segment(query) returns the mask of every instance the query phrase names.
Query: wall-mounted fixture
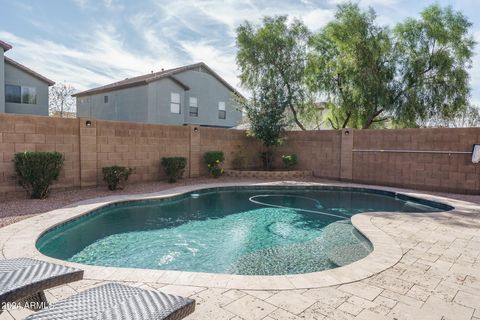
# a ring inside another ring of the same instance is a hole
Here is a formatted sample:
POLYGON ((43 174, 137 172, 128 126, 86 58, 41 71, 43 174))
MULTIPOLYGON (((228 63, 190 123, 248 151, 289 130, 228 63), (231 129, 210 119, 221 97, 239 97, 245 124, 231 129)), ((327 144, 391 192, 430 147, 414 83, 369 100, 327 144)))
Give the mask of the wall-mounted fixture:
POLYGON ((479 163, 480 161, 480 144, 473 144, 472 149, 472 155, 471 157, 472 163, 479 163))
POLYGON ((198 127, 194 127, 193 131, 194 129, 194 132, 198 132, 199 128, 198 130, 198 127))
POLYGON ((87 128, 88 127, 91 127, 92 126, 92 122, 89 120, 87 120, 85 124, 87 128))
POLYGON ((344 134, 347 136, 348 136, 350 132, 347 130, 347 132, 346 130, 344 134))

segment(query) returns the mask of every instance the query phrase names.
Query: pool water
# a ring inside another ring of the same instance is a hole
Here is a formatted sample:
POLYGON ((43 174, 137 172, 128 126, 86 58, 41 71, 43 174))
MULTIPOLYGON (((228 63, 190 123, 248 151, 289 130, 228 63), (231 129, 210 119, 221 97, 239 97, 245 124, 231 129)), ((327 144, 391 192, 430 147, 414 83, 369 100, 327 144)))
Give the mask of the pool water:
POLYGON ((275 275, 314 272, 346 265, 367 256, 372 250, 370 242, 351 225, 350 217, 356 213, 376 211, 401 212, 430 212, 446 210, 442 206, 405 197, 399 198, 390 193, 337 189, 308 189, 250 188, 234 189, 230 188, 203 191, 175 197, 170 199, 134 201, 111 205, 97 210, 76 220, 68 222, 47 232, 37 242, 37 248, 45 255, 69 261, 93 265, 251 275, 275 275))

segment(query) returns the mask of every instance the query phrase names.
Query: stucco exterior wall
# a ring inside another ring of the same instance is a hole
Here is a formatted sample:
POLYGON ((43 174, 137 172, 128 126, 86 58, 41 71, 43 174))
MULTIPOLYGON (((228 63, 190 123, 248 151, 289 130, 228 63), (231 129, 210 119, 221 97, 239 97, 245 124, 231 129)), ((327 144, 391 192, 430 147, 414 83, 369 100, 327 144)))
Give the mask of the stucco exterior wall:
POLYGON ((232 92, 224 85, 209 73, 190 70, 178 74, 174 77, 189 87, 187 91, 180 84, 169 78, 165 78, 142 85, 130 88, 117 90, 105 93, 88 96, 77 97, 77 116, 82 117, 93 117, 97 119, 106 120, 138 122, 157 124, 193 124, 224 127, 233 127, 240 123, 243 114, 236 109, 232 92), (170 109, 171 93, 176 93, 180 94, 181 114, 172 113, 170 109), (198 117, 191 117, 189 111, 189 97, 197 97, 198 117), (226 110, 226 119, 218 119, 218 103, 221 101, 225 102, 226 110), (108 103, 104 103, 104 96, 108 96, 108 103))
MULTIPOLYGON (((29 104, 5 102, 5 112, 8 113, 42 115, 48 116, 49 113, 48 108, 48 84, 13 66, 8 63, 4 63, 4 68, 5 80, 2 88, 4 88, 6 84, 32 87, 36 87, 37 99, 37 104, 29 104)), ((5 101, 4 97, 3 101, 5 101)))
POLYGON ((238 125, 242 118, 241 112, 236 109, 233 98, 232 92, 214 77, 209 73, 190 70, 174 76, 191 88, 186 93, 186 101, 185 123, 194 124, 207 124, 211 126, 230 127, 238 125), (198 117, 190 117, 189 112, 189 97, 197 97, 198 117), (226 119, 218 119, 218 103, 221 101, 225 102, 226 108, 226 119))
POLYGON ((155 81, 148 84, 148 123, 163 124, 184 124, 185 102, 185 92, 183 88, 172 80, 167 78, 155 81), (171 113, 170 108, 171 96, 171 92, 180 94, 180 114, 171 113))
POLYGON ((87 97, 83 97, 77 98, 77 117, 92 117, 103 120, 114 120, 134 122, 147 122, 147 86, 138 86, 136 87, 128 88, 110 92, 95 95, 87 97), (108 96, 108 102, 105 104, 105 96, 108 96))
POLYGON ((0 47, 0 113, 6 112, 5 111, 5 84, 4 57, 4 49, 0 47))

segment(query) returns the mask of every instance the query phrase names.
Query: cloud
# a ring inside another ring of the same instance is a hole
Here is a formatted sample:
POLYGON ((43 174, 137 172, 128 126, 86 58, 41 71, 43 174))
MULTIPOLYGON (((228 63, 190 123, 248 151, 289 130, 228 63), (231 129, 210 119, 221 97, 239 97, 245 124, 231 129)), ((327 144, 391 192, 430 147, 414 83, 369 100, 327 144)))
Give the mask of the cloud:
POLYGON ((103 4, 103 8, 105 8, 111 10, 122 10, 126 7, 121 3, 121 0, 104 0, 100 1, 94 0, 73 0, 73 3, 79 7, 80 9, 85 10, 95 11, 100 9, 98 5, 99 3, 103 4))
POLYGON ((311 11, 300 17, 310 30, 315 31, 319 30, 320 29, 326 25, 326 24, 334 19, 334 12, 333 10, 323 9, 315 9, 311 11))
POLYGON ((153 57, 136 54, 125 49, 125 42, 117 33, 114 27, 109 26, 104 28, 98 29, 91 34, 82 34, 78 36, 78 43, 88 44, 77 49, 68 47, 62 44, 41 39, 32 40, 23 38, 7 32, 0 32, 0 37, 15 47, 7 53, 12 58, 55 81, 65 81, 80 90, 118 80, 154 70, 159 61, 153 57))

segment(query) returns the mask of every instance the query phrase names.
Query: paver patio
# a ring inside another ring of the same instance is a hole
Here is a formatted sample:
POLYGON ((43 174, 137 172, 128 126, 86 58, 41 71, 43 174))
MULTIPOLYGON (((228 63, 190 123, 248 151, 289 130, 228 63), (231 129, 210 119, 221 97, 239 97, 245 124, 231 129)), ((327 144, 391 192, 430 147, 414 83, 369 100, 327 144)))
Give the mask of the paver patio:
MULTIPOLYGON (((196 312, 186 319, 336 319, 399 319, 450 319, 454 320, 471 319, 480 319, 480 206, 460 201, 452 201, 460 205, 460 209, 440 215, 393 214, 385 216, 375 216, 371 218, 372 223, 391 237, 401 247, 403 254, 400 260, 393 266, 371 277, 355 282, 330 287, 290 290, 245 290, 166 284, 148 281, 142 282, 123 281, 129 285, 161 290, 168 293, 192 297, 197 301, 196 312)), ((52 302, 62 299, 103 282, 87 279, 46 291, 47 298, 52 302)), ((0 319, 21 319, 32 312, 23 308, 1 313, 0 319)), ((0 239, 3 254, 4 242, 0 239)))

